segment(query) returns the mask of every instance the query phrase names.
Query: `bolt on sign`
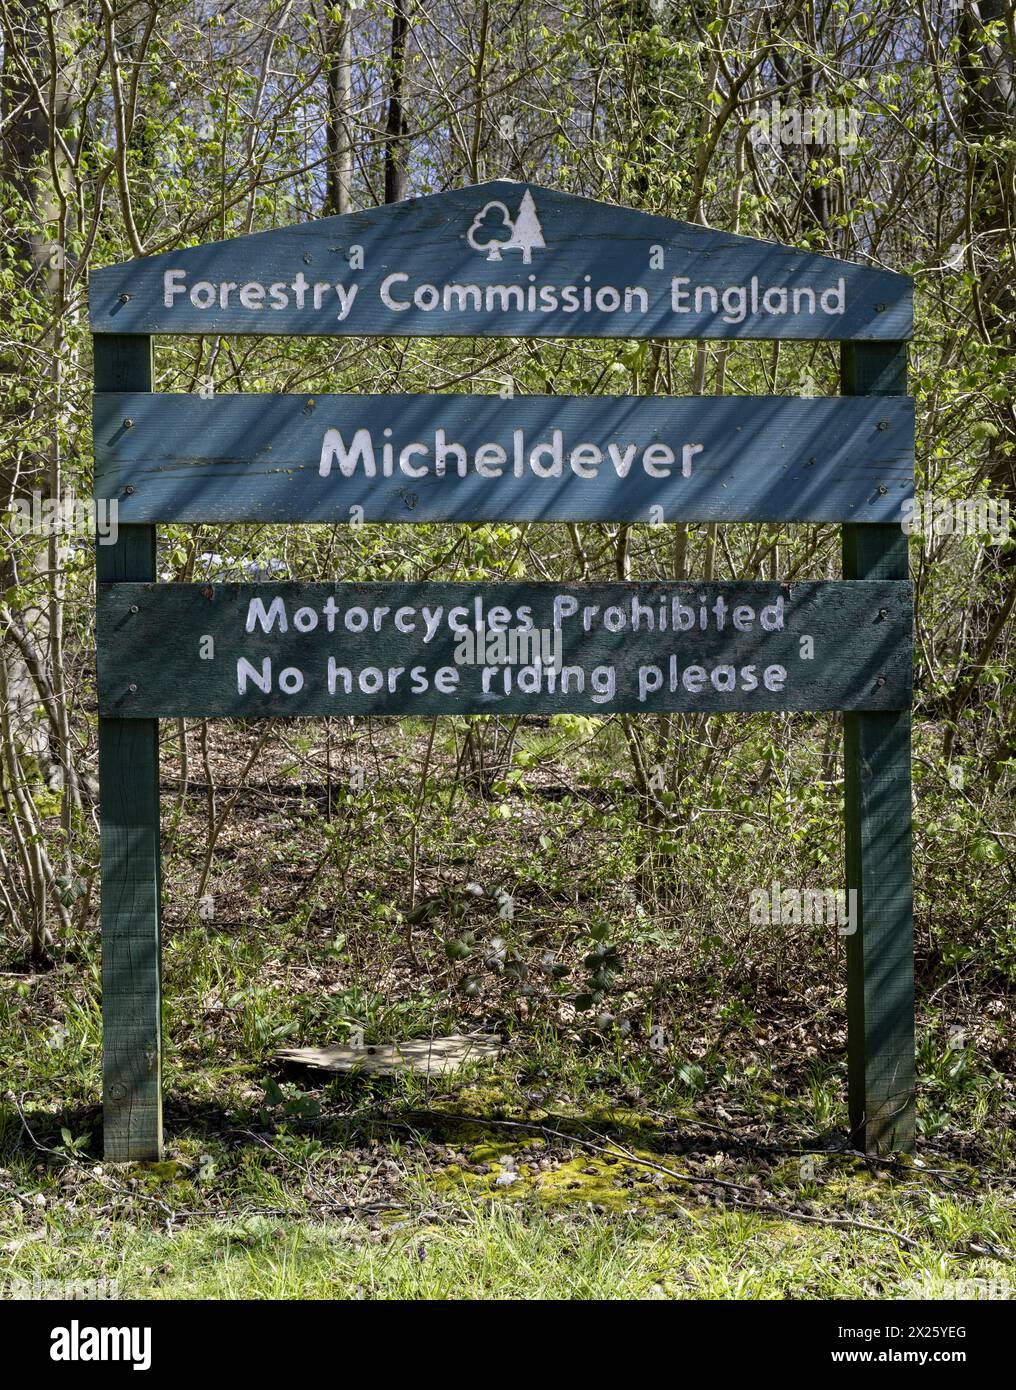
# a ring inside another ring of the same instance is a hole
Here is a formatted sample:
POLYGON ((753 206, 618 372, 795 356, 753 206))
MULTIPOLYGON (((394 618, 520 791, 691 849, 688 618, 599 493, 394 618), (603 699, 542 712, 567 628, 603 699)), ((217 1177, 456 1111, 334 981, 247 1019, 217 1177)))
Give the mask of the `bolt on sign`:
POLYGON ((95 496, 119 502, 119 540, 97 549, 101 808, 105 1152, 110 1159, 157 1158, 162 1145, 158 732, 159 718, 355 714, 845 711, 846 887, 857 894, 857 928, 847 940, 848 1075, 852 1142, 870 1151, 911 1150, 915 1138, 910 753, 912 598, 901 515, 913 497, 914 405, 906 393, 906 342, 912 335, 912 282, 903 275, 503 180, 125 263, 92 274, 90 312, 95 352, 95 496), (160 522, 834 522, 842 524, 843 580, 822 582, 165 584, 156 582, 155 533, 160 522), (825 340, 841 343, 841 395, 832 398, 399 395, 178 395, 152 392, 152 335, 203 334, 825 340))

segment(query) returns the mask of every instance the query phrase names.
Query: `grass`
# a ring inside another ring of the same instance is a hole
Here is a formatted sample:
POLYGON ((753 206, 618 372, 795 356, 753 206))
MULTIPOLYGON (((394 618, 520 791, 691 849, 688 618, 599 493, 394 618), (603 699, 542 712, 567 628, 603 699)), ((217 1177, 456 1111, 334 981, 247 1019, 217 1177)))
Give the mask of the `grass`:
MULTIPOLYGON (((986 1296, 1014 1288, 1012 994, 1005 955, 980 958, 977 922, 1006 891, 997 865, 980 881, 953 883, 949 913, 918 914, 920 1163, 866 1161, 848 1153, 842 942, 813 933, 759 934, 744 908, 753 883, 834 880, 839 798, 813 790, 806 833, 779 840, 784 814, 777 806, 771 834, 735 834, 716 816, 663 841, 633 815, 631 790, 603 779, 612 762, 584 741, 580 782, 562 790, 555 765, 565 726, 523 730, 520 767, 531 784, 491 795, 431 786, 413 862, 408 845, 419 789, 399 772, 406 751, 374 734, 370 754, 392 770, 327 820, 309 791, 285 798, 270 762, 221 835, 212 882, 213 917, 192 910, 204 808, 189 797, 166 844, 165 1020, 168 1153, 162 1164, 116 1167, 101 1163, 99 945, 94 913, 63 939, 52 969, 32 971, 12 956, 0 977, 0 1048, 7 1060, 0 1104, 0 1291, 21 1281, 115 1279, 123 1296, 145 1298, 868 1298, 986 1296), (286 1072, 274 1059, 279 1045, 424 1036, 461 1030, 497 1031, 506 1042, 501 1064, 444 1078, 353 1079, 286 1072), (591 1009, 576 1006, 611 947, 619 967, 591 1009), (502 916, 497 889, 511 890, 514 914, 502 916)), ((724 805, 759 806, 725 783, 724 805)), ((750 781, 760 753, 755 749, 738 773, 750 781)))
MULTIPOLYGON (((997 1296, 1007 1277, 996 1260, 945 1258, 933 1230, 903 1253, 890 1237, 824 1228, 806 1231, 794 1222, 711 1209, 673 1212, 664 1220, 639 1211, 608 1215, 585 1209, 549 1209, 531 1202, 472 1202, 462 1199, 386 1223, 286 1221, 259 1217, 189 1223, 168 1234, 115 1220, 99 1235, 90 1221, 8 1239, 0 1266, 0 1287, 85 1279, 115 1281, 119 1297, 149 1299, 803 1299, 997 1296)), ((949 1212, 956 1231, 970 1224, 960 1212, 949 1212)), ((907 1213, 903 1202, 894 1210, 901 1221, 907 1213)))
POLYGON ((94 1153, 96 1114, 80 1111, 71 1128, 43 1109, 1 1109, 4 1162, 0 1182, 9 1196, 0 1241, 0 1290, 51 1288, 47 1281, 114 1280, 120 1296, 138 1298, 546 1299, 999 1297, 1011 1296, 1016 1230, 1010 1182, 960 1163, 872 1162, 840 1151, 801 1149, 815 1085, 790 1108, 752 1092, 752 1119, 743 1124, 735 1085, 725 1087, 725 1104, 675 1094, 666 1110, 618 1103, 617 1074, 550 1071, 553 1054, 546 1048, 520 1070, 477 1069, 466 1079, 333 1082, 311 1086, 272 1081, 252 1096, 248 1076, 220 1071, 215 1101, 205 1077, 172 1096, 170 1154, 162 1164, 104 1165, 94 1153), (716 1122, 718 1108, 735 1128, 716 1122))

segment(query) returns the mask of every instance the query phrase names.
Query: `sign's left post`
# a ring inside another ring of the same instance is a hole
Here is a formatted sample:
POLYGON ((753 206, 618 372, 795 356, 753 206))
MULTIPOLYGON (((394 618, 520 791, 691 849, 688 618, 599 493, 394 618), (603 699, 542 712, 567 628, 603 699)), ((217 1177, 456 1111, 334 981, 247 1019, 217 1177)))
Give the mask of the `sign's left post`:
MULTIPOLYGON (((162 1100, 159 757, 158 720, 99 718, 104 1154, 109 1161, 160 1159, 162 1152, 162 1100)), ((153 390, 153 340, 147 336, 96 335, 93 339, 95 393, 153 390)), ((156 531, 154 525, 126 525, 117 528, 115 543, 97 545, 97 583, 152 582, 156 579, 156 531)))

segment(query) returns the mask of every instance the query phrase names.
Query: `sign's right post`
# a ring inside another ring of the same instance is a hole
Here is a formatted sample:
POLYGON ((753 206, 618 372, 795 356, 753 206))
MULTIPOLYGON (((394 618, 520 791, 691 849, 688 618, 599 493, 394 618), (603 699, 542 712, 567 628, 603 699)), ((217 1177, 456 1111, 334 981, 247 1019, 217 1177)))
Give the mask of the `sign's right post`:
MULTIPOLYGON (((911 762, 911 711, 845 713, 845 848, 847 888, 856 892, 856 930, 847 940, 848 984, 848 1078, 850 1122, 853 1145, 870 1153, 913 1151, 915 1139, 914 996, 911 762)), ((908 541, 901 525, 846 525, 841 529, 844 579, 908 579, 908 541)), ((887 343, 844 343, 841 348, 841 392, 845 395, 904 395, 907 390, 907 344, 887 343)))

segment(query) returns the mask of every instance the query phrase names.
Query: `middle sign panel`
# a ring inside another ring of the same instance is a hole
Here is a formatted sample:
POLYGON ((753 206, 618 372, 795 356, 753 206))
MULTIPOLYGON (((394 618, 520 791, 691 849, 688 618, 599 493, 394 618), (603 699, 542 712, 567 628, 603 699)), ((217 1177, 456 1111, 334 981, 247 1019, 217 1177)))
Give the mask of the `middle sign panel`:
POLYGON ((904 502, 913 497, 914 407, 911 397, 609 397, 430 395, 180 395, 129 393, 95 396, 96 497, 118 500, 120 522, 334 522, 602 521, 659 523, 702 521, 894 523, 902 519, 904 502))

